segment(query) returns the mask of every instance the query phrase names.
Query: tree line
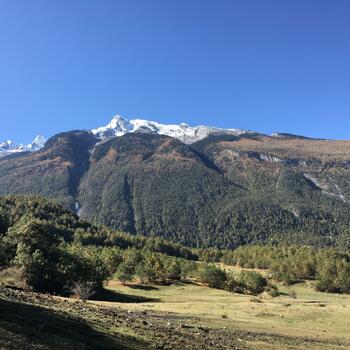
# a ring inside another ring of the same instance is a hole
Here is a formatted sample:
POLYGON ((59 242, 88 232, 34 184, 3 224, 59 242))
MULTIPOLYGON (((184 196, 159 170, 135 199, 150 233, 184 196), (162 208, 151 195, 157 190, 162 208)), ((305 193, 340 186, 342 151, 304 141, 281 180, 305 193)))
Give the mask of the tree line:
POLYGON ((297 283, 306 280, 315 280, 316 290, 328 292, 350 293, 350 254, 334 249, 317 249, 306 246, 269 245, 265 246, 242 246, 233 250, 205 249, 191 249, 180 244, 171 242, 159 237, 146 237, 117 232, 103 226, 97 226, 80 219, 70 211, 53 202, 39 197, 25 196, 0 197, 0 274, 14 267, 17 274, 14 279, 23 280, 28 287, 38 291, 63 294, 72 290, 77 283, 89 284, 95 289, 101 288, 107 279, 116 278, 125 283, 134 280, 144 283, 167 283, 184 278, 188 278, 215 288, 244 293, 258 294, 266 290, 273 294, 277 293, 269 281, 274 279, 289 284, 297 283), (269 269, 269 280, 254 271, 244 271, 240 276, 235 276, 216 265, 217 261, 227 265, 236 265, 246 268, 269 269))

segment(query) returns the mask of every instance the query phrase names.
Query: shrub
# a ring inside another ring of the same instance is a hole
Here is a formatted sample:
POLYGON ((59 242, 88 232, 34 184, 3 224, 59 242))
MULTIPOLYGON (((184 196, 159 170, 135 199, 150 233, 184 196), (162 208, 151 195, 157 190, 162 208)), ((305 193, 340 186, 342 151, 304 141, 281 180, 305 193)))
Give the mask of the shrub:
POLYGON ((226 290, 232 292, 243 293, 241 287, 238 282, 233 275, 229 274, 227 277, 227 279, 225 287, 226 290))
POLYGON ((182 272, 181 267, 178 261, 172 261, 167 267, 167 274, 169 279, 172 280, 179 280, 181 277, 182 272))
POLYGON ((214 288, 219 288, 217 289, 223 288, 227 279, 227 275, 225 271, 219 268, 214 265, 202 265, 200 269, 198 271, 198 275, 197 277, 199 281, 208 285, 209 287, 214 288))
POLYGON ((71 288, 71 292, 77 297, 82 300, 85 301, 95 294, 96 290, 96 287, 93 282, 83 281, 78 281, 73 284, 71 288))
POLYGON ((270 296, 274 298, 275 297, 277 297, 281 295, 281 293, 275 285, 273 285, 269 284, 265 289, 265 290, 268 294, 270 296))
POLYGON ((267 286, 267 281, 265 277, 264 277, 259 273, 255 271, 242 271, 238 277, 238 282, 241 287, 246 291, 247 291, 253 294, 258 294, 263 292, 265 287, 267 286))

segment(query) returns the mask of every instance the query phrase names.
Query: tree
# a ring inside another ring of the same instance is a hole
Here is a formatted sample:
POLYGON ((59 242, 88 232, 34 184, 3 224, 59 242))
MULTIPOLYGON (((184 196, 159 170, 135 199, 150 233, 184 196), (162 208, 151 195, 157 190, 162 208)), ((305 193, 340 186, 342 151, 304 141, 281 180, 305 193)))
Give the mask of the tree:
POLYGON ((126 281, 130 281, 133 279, 135 270, 134 271, 134 267, 124 262, 119 265, 119 266, 116 273, 115 272, 115 277, 124 285, 126 281))
POLYGON ((23 274, 29 286, 36 290, 41 291, 54 292, 62 289, 65 281, 63 273, 60 267, 61 257, 61 252, 59 246, 59 240, 55 234, 55 229, 52 225, 36 219, 30 218, 25 218, 10 229, 7 239, 12 241, 15 246, 15 256, 13 261, 15 265, 24 267, 23 274))
POLYGON ((336 280, 339 287, 339 291, 343 293, 349 293, 350 291, 350 262, 349 262, 345 260, 342 260, 338 267, 338 271, 336 280))
POLYGON ((139 279, 140 279, 141 283, 152 283, 156 281, 157 275, 154 269, 147 263, 143 264, 140 264, 137 268, 135 274, 139 279))
POLYGON ((9 216, 4 209, 0 207, 0 237, 4 235, 7 231, 9 227, 9 216))
POLYGON ((241 293, 243 292, 239 284, 235 278, 232 274, 229 274, 227 277, 227 279, 225 287, 226 287, 225 289, 231 292, 236 292, 241 293))

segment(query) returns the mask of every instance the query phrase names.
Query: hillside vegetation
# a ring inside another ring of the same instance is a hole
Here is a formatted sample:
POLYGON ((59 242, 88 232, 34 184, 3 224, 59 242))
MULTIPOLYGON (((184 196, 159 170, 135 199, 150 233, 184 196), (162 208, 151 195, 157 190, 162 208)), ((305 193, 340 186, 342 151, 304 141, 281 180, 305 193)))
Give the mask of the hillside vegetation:
POLYGON ((54 199, 71 210, 78 209, 81 217, 97 225, 102 224, 113 229, 150 237, 158 236, 193 247, 217 247, 223 249, 231 249, 243 244, 272 243, 303 244, 321 247, 349 247, 350 215, 350 178, 347 142, 315 140, 292 137, 269 137, 256 134, 237 136, 211 136, 192 145, 187 145, 169 137, 142 133, 129 134, 101 143, 89 132, 75 131, 57 135, 48 141, 44 149, 34 153, 2 158, 0 162, 0 194, 38 194, 54 199))
POLYGON ((339 349, 348 347, 350 343, 348 332, 349 321, 347 309, 350 305, 350 255, 333 248, 319 249, 302 246, 244 246, 233 250, 193 249, 155 237, 147 237, 116 232, 102 225, 93 225, 56 203, 40 197, 26 196, 0 196, 0 347, 6 349, 20 348, 33 349, 59 349, 58 345, 68 349, 261 349, 339 349))
POLYGON ((346 252, 342 253, 333 249, 316 249, 300 246, 248 246, 226 251, 211 249, 201 249, 193 250, 177 243, 173 243, 157 237, 149 238, 116 232, 104 226, 96 226, 82 220, 70 211, 55 203, 39 197, 7 196, 0 199, 0 278, 6 285, 39 291, 67 295, 76 294, 80 297, 86 298, 102 288, 105 282, 113 277, 124 283, 137 279, 142 283, 153 283, 164 284, 185 278, 197 281, 213 288, 225 289, 232 292, 259 294, 265 291, 278 296, 278 289, 263 276, 256 272, 244 271, 237 277, 212 264, 221 262, 227 265, 237 265, 247 268, 264 268, 270 270, 272 279, 290 284, 297 283, 307 280, 317 280, 316 287, 318 291, 350 293, 350 255, 346 252))
POLYGON ((145 238, 141 236, 134 236, 112 231, 105 227, 98 227, 79 219, 75 214, 59 205, 39 197, 23 197, 9 196, 0 199, 0 277, 8 285, 44 292, 65 294, 78 293, 80 286, 89 286, 92 292, 101 289, 104 282, 115 274, 123 281, 132 279, 135 274, 145 281, 160 282, 177 279, 186 274, 196 270, 196 265, 193 261, 198 259, 197 255, 193 254, 189 248, 157 238, 145 238))

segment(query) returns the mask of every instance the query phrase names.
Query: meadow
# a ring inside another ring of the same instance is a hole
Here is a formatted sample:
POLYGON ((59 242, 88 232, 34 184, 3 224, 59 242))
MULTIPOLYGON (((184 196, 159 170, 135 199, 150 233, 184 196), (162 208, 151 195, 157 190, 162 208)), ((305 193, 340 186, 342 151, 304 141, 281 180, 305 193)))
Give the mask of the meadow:
MULTIPOLYGON (((85 302, 81 300, 0 287, 0 349, 7 349, 140 349, 161 349, 176 350, 199 349, 274 350, 281 349, 294 350, 298 349, 329 350, 350 349, 350 295, 319 292, 315 291, 314 282, 308 281, 290 286, 273 281, 281 294, 275 298, 265 292, 257 296, 230 292, 220 289, 210 288, 194 280, 188 279, 173 282, 166 285, 137 283, 137 280, 123 284, 119 280, 112 279, 106 284, 104 289, 85 302)), ((238 276, 242 268, 220 265, 238 276)), ((261 274, 268 273, 263 270, 258 270, 261 274)))
MULTIPOLYGON (((267 338, 259 337, 246 342, 252 349, 303 349, 303 341, 309 341, 308 348, 317 349, 339 349, 350 348, 350 295, 327 293, 322 293, 314 290, 313 283, 309 281, 291 286, 276 283, 281 294, 277 297, 272 297, 264 293, 260 296, 245 295, 207 287, 197 284, 179 282, 168 286, 155 286, 148 288, 141 288, 134 284, 124 285, 117 281, 113 280, 108 283, 107 288, 112 291, 137 297, 149 298, 155 301, 142 303, 130 303, 102 301, 92 301, 101 305, 124 308, 135 311, 152 311, 169 313, 189 318, 192 322, 204 324, 209 327, 247 331, 253 334, 267 335, 267 338), (285 342, 285 337, 295 338, 295 344, 285 342)), ((228 267, 232 271, 238 274, 241 268, 228 267)))

